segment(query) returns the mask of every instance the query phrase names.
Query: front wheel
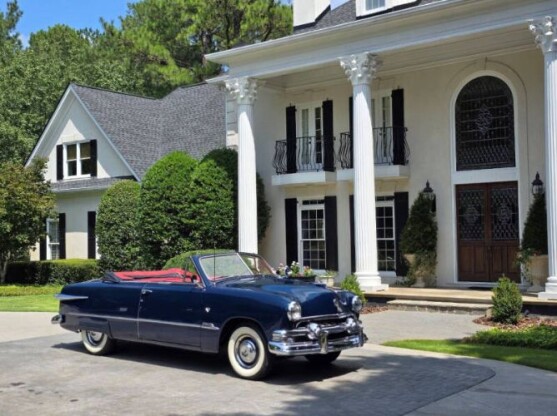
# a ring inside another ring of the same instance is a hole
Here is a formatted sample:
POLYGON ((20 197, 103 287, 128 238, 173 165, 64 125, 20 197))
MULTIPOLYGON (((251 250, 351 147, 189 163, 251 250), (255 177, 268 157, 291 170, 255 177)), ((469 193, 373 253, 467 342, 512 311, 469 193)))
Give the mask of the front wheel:
POLYGON ((271 365, 271 358, 265 344, 264 337, 256 327, 251 325, 245 325, 237 328, 233 331, 228 340, 227 353, 230 364, 237 375, 245 379, 256 380, 265 377, 269 372, 271 365))
POLYGON ((325 354, 323 355, 319 354, 311 355, 306 355, 305 357, 310 363, 324 365, 329 364, 335 361, 340 355, 340 351, 336 352, 334 352, 325 354))
POLYGON ((81 335, 83 344, 89 353, 96 355, 104 355, 108 354, 113 351, 116 344, 116 341, 111 338, 106 334, 101 332, 93 331, 82 330, 81 335))

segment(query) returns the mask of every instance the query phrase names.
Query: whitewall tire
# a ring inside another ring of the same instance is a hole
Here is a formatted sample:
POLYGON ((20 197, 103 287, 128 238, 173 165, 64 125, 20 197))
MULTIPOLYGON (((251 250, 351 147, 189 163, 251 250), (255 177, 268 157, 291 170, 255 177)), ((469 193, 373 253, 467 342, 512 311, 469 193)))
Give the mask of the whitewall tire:
POLYGON ((101 332, 93 331, 82 330, 81 335, 83 344, 88 352, 94 355, 104 355, 108 354, 114 350, 115 344, 117 343, 106 334, 101 332))
POLYGON ((248 324, 236 328, 229 337, 227 349, 228 358, 231 365, 236 374, 242 378, 253 380, 261 379, 267 375, 271 366, 271 357, 266 345, 265 338, 258 329, 254 326, 248 324))

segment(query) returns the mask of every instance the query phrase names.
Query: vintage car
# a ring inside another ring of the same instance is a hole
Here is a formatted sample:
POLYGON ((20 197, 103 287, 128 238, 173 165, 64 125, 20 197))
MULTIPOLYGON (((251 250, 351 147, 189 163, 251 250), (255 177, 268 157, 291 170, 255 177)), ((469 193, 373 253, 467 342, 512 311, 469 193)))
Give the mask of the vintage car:
POLYGON ((99 279, 65 286, 57 297, 60 302, 59 313, 51 321, 63 328, 81 333, 82 341, 88 352, 97 355, 108 354, 118 340, 142 342, 205 352, 226 354, 235 373, 242 378, 259 379, 265 376, 278 357, 305 356, 311 363, 324 364, 334 362, 342 350, 362 346, 366 339, 359 317, 363 302, 352 292, 328 289, 321 285, 278 277, 262 257, 252 254, 231 252, 192 256, 182 268, 151 272, 109 272, 99 279))

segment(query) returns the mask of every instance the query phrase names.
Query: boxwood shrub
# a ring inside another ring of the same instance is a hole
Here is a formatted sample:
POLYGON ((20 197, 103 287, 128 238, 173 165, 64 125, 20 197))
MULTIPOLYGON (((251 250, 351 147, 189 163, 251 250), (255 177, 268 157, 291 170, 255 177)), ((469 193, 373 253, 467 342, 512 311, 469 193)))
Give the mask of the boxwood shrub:
POLYGON ((36 285, 55 284, 64 284, 84 281, 100 277, 102 273, 97 261, 93 259, 67 259, 63 260, 39 261, 22 261, 10 263, 7 270, 6 283, 17 284, 32 284, 36 285))

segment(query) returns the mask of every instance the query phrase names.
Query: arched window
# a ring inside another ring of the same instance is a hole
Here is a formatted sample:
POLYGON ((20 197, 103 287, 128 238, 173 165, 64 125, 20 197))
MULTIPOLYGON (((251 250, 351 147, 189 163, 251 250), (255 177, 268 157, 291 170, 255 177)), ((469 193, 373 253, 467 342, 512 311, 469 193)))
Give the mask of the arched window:
POLYGON ((455 109, 456 135, 456 151, 457 171, 511 167, 515 167, 514 109, 512 93, 507 84, 498 78, 491 76, 482 76, 471 81, 461 91, 457 99, 455 109))

